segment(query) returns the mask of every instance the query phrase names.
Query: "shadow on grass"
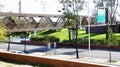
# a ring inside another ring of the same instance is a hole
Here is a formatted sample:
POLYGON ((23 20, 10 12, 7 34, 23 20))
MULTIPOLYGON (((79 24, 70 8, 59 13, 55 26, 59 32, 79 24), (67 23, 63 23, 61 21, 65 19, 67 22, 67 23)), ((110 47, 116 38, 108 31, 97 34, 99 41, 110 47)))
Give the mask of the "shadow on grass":
POLYGON ((42 32, 41 35, 46 35, 51 34, 57 32, 57 31, 52 30, 49 30, 42 32))
MULTIPOLYGON (((91 37, 96 36, 101 34, 91 33, 93 34, 90 34, 91 37)), ((88 38, 88 36, 86 36, 83 38, 88 38)))

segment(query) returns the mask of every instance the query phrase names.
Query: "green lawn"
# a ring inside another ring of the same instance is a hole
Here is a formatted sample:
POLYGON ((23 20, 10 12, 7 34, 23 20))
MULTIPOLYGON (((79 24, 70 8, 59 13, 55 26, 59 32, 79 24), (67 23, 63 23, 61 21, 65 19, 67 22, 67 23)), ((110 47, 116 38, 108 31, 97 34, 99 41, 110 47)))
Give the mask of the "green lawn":
MULTIPOLYGON (((49 33, 46 29, 46 31, 42 31, 37 33, 37 36, 41 37, 46 36, 54 36, 60 38, 60 41, 67 40, 68 40, 68 30, 66 29, 62 29, 61 31, 51 32, 49 30, 49 33)), ((106 35, 104 34, 99 34, 91 33, 91 39, 96 39, 100 40, 105 39, 106 35)), ((86 34, 85 30, 78 30, 78 38, 82 38, 84 35, 84 38, 88 38, 88 34, 86 34)), ((120 34, 118 33, 115 34, 118 40, 120 40, 120 34)))

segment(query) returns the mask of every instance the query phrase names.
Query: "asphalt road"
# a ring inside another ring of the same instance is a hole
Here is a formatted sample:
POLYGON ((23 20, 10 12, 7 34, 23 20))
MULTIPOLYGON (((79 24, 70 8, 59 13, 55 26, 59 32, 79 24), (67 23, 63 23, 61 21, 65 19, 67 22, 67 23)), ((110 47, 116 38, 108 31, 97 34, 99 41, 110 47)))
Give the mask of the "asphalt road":
MULTIPOLYGON (((74 48, 63 48, 65 47, 61 48, 56 48, 54 51, 54 48, 51 48, 50 50, 45 46, 40 46, 26 45, 26 54, 34 53, 35 52, 44 52, 48 51, 52 53, 56 52, 54 53, 58 55, 59 55, 63 54, 61 55, 67 55, 76 56, 76 49, 74 48)), ((83 57, 90 57, 88 56, 92 57, 99 58, 104 58, 109 59, 109 51, 103 50, 91 50, 89 53, 88 49, 78 49, 79 53, 79 58, 80 56, 83 57)), ((11 44, 10 49, 10 51, 14 50, 18 51, 22 51, 23 53, 24 49, 24 45, 16 44, 11 44)), ((120 52, 118 51, 112 51, 112 59, 116 60, 117 62, 119 60, 120 62, 120 52)), ((9 44, 4 43, 0 43, 0 50, 3 49, 7 49, 8 45, 9 44)))

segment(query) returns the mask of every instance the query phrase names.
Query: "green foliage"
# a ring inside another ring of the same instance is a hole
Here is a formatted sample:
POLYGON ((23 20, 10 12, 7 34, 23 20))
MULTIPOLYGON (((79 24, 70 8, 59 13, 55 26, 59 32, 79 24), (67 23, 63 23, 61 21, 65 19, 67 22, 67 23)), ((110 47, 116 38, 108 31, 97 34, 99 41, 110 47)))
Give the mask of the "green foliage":
MULTIPOLYGON (((60 42, 68 42, 68 36, 67 29, 62 29, 61 31, 51 32, 49 33, 47 30, 43 31, 37 33, 37 37, 34 38, 33 36, 31 39, 39 41, 40 41, 44 40, 42 38, 46 36, 53 36, 57 38, 59 38, 60 42), (42 40, 39 39, 40 37, 41 39, 42 40)), ((106 37, 105 39, 106 35, 107 34, 97 34, 91 33, 91 44, 102 45, 106 45, 106 37)), ((88 33, 87 35, 84 29, 80 30, 79 28, 78 33, 78 43, 87 44, 88 44, 88 33), (82 41, 82 37, 84 36, 84 41, 82 41)), ((120 45, 120 34, 119 33, 115 33, 114 35, 117 41, 117 43, 119 43, 120 45)))
POLYGON ((0 27, 0 40, 5 40, 6 38, 6 31, 5 27, 0 27))
POLYGON ((79 18, 78 13, 81 9, 82 10, 83 5, 82 5, 84 2, 84 0, 59 0, 60 2, 63 6, 62 10, 59 10, 59 12, 63 12, 63 17, 65 25, 63 26, 66 27, 74 28, 77 27, 75 26, 79 24, 78 23, 80 16, 79 18))
POLYGON ((10 35, 15 36, 24 36, 22 35, 28 36, 30 34, 27 32, 11 32, 10 35))
MULTIPOLYGON (((105 45, 104 42, 105 44, 105 40, 103 39, 97 40, 99 39, 91 39, 90 42, 91 44, 100 45, 105 45)), ((83 44, 88 44, 88 38, 85 38, 83 41, 80 37, 78 40, 78 43, 83 44)))
POLYGON ((88 44, 88 39, 86 39, 82 40, 82 38, 78 38, 78 43, 83 44, 88 44))
POLYGON ((104 45, 105 41, 104 39, 99 40, 97 39, 91 39, 91 44, 102 45, 104 45))
POLYGON ((115 46, 119 45, 117 40, 115 34, 114 35, 111 29, 108 29, 108 38, 105 42, 105 44, 107 44, 109 46, 115 46))
POLYGON ((46 36, 42 37, 38 38, 40 37, 33 37, 29 40, 34 41, 43 41, 48 43, 51 42, 59 42, 59 38, 58 38, 54 36, 46 36))
POLYGON ((38 64, 37 67, 51 67, 49 65, 43 64, 38 64))

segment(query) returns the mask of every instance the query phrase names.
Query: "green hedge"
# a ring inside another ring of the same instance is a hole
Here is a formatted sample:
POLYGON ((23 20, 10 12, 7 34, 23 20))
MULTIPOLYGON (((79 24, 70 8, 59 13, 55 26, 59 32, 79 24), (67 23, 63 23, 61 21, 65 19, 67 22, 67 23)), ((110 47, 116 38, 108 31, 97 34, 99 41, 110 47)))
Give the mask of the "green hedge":
POLYGON ((59 42, 60 40, 60 39, 54 36, 46 36, 44 37, 33 37, 29 40, 34 41, 46 41, 47 40, 51 42, 59 42))
MULTIPOLYGON (((102 45, 107 45, 106 42, 106 40, 104 39, 99 40, 97 39, 91 39, 90 42, 91 44, 102 45)), ((78 39, 78 43, 83 44, 88 44, 88 39, 84 39, 82 42, 82 39, 78 39)), ((117 40, 117 41, 120 46, 120 40, 117 40)))

